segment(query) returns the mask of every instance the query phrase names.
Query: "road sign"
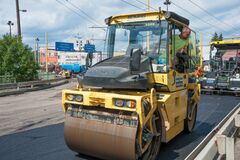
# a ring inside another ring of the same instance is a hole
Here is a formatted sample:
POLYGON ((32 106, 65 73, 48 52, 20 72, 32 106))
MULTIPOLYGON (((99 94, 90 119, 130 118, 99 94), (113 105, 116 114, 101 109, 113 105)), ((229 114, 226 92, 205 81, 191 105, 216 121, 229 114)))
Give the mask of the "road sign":
POLYGON ((89 53, 90 52, 94 52, 95 50, 95 45, 91 44, 85 44, 84 47, 84 51, 89 53))
POLYGON ((55 50, 58 51, 69 51, 70 52, 74 51, 74 44, 73 43, 61 42, 55 42, 55 50))

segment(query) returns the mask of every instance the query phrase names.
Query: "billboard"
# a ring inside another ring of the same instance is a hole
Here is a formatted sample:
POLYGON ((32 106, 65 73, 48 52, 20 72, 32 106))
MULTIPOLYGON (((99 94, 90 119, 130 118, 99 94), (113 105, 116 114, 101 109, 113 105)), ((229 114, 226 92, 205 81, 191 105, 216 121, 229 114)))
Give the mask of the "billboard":
POLYGON ((55 50, 58 51, 62 51, 73 52, 74 50, 74 44, 73 43, 61 42, 55 42, 55 50))
POLYGON ((81 62, 81 56, 80 52, 58 52, 58 58, 59 56, 58 62, 60 65, 65 64, 80 64, 81 62))

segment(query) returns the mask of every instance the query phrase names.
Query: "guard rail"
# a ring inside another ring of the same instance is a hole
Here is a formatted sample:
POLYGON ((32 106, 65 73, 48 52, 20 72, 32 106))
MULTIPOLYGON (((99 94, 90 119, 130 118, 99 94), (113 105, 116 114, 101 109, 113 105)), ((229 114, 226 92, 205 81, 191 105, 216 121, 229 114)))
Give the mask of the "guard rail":
POLYGON ((32 81, 22 82, 14 83, 0 84, 0 90, 13 89, 21 90, 19 89, 23 88, 32 88, 36 86, 44 85, 48 85, 48 84, 62 80, 64 80, 64 78, 58 78, 56 79, 46 80, 32 81))
POLYGON ((223 158, 229 160, 234 160, 234 154, 235 156, 234 150, 235 142, 239 135, 240 121, 240 103, 236 106, 235 106, 233 110, 218 124, 204 139, 185 159, 186 160, 194 160, 192 159, 199 160, 206 160, 221 159, 223 158))

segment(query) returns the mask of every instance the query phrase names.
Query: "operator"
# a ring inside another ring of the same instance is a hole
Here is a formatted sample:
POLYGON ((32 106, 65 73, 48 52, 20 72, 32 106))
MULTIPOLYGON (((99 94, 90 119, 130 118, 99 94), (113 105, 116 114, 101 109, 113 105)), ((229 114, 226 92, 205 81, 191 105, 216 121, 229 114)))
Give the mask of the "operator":
POLYGON ((175 36, 174 48, 175 54, 177 58, 176 66, 176 70, 181 73, 184 73, 187 66, 188 58, 187 52, 187 48, 189 44, 189 37, 191 33, 191 29, 189 27, 185 26, 184 26, 181 32, 181 34, 175 36))

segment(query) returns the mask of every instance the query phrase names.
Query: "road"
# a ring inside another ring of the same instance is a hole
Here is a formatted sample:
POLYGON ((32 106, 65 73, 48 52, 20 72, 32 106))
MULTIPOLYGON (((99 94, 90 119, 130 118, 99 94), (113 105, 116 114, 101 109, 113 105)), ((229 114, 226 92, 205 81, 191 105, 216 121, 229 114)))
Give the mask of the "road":
POLYGON ((70 83, 49 89, 32 92, 27 92, 24 94, 10 96, 4 97, 0 97, 0 136, 13 133, 25 131, 31 129, 40 127, 53 124, 56 124, 64 121, 64 116, 62 112, 61 99, 61 93, 62 89, 67 88, 73 88, 76 84, 71 81, 70 83))
MULTIPOLYGON (((31 102, 29 99, 32 99, 33 112, 36 108, 36 113, 40 110, 35 105, 47 108, 47 111, 40 112, 42 113, 49 112, 48 115, 55 113, 54 117, 55 117, 54 123, 59 123, 50 125, 50 122, 45 123, 45 122, 39 124, 45 127, 36 128, 39 125, 33 125, 29 124, 30 128, 18 131, 10 130, 0 137, 0 155, 2 160, 67 160, 93 160, 94 158, 83 156, 78 156, 66 147, 64 140, 63 133, 63 125, 62 121, 63 115, 59 106, 61 102, 56 101, 61 99, 59 95, 61 87, 53 89, 50 89, 46 91, 39 91, 26 94, 19 97, 17 96, 9 96, 15 101, 19 101, 19 104, 25 103, 23 97, 28 97, 28 101, 31 102), (47 101, 50 98, 48 94, 57 97, 54 103, 46 102, 44 100, 44 94, 47 101), (38 97, 42 97, 42 101, 38 104, 38 97), (56 111, 51 110, 50 108, 56 109, 56 111), (56 115, 59 115, 58 119, 56 119, 56 115), (46 103, 50 103, 47 106, 46 103)), ((181 134, 179 135, 167 144, 163 144, 160 150, 159 159, 184 159, 211 130, 215 126, 222 120, 224 116, 240 102, 240 97, 209 95, 202 95, 201 103, 198 108, 198 113, 197 122, 193 133, 189 134, 181 134)), ((7 124, 14 126, 15 124, 10 123, 16 123, 19 128, 18 120, 24 117, 16 117, 16 120, 8 119, 10 122, 7 124)), ((4 106, 0 98, 1 104, 0 108, 4 107, 6 108, 15 106, 9 105, 4 101, 4 106)), ((9 112, 17 115, 21 112, 20 107, 16 114, 13 111, 9 112)), ((27 114, 19 114, 19 116, 27 116, 30 112, 27 114)), ((34 115, 32 115, 26 119, 34 117, 34 115)), ((36 118, 38 121, 42 118, 36 118)), ((2 110, 0 116, 2 118, 2 110)), ((1 132, 5 132, 2 128, 1 132)), ((5 115, 6 119, 9 116, 5 115)), ((2 126, 2 119, 1 120, 1 128, 2 126)))

